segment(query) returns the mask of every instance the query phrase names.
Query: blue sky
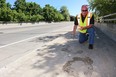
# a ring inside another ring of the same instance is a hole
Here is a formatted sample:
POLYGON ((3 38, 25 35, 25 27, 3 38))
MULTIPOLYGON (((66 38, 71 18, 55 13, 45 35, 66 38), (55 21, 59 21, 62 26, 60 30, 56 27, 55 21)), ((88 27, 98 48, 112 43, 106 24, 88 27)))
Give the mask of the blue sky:
MULTIPOLYGON (((70 15, 74 15, 75 17, 79 12, 80 14, 80 9, 83 4, 88 4, 87 0, 26 0, 26 2, 35 2, 41 6, 42 7, 43 7, 47 4, 49 4, 54 7, 58 10, 62 7, 60 6, 66 6, 70 14, 70 15)), ((6 0, 6 2, 8 2, 12 5, 14 5, 14 2, 17 0, 6 0)))

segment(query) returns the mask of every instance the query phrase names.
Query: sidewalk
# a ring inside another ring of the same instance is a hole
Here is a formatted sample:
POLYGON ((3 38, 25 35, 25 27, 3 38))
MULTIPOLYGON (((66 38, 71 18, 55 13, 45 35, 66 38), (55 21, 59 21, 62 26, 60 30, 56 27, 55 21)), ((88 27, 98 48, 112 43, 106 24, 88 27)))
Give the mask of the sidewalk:
POLYGON ((67 30, 71 30, 69 29, 64 29, 61 31, 59 31, 51 33, 51 34, 52 35, 40 37, 35 39, 38 40, 38 43, 43 43, 43 47, 42 45, 41 48, 38 48, 33 51, 25 57, 22 58, 17 61, 21 64, 17 67, 14 66, 16 65, 12 65, 12 67, 10 67, 15 69, 12 71, 7 71, 2 70, 2 75, 1 73, 0 77, 115 77, 116 75, 115 70, 116 72, 116 51, 115 53, 116 47, 116 42, 112 40, 97 29, 96 28, 96 33, 94 49, 93 50, 89 50, 88 47, 88 43, 80 44, 78 43, 78 39, 73 39, 71 33, 67 30), (66 30, 65 32, 63 31, 66 30))

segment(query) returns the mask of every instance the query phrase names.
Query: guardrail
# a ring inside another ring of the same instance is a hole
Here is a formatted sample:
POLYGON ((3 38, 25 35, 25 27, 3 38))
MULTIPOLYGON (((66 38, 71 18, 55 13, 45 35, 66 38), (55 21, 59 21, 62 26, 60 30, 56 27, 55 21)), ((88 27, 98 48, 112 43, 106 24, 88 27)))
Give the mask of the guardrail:
POLYGON ((114 14, 111 14, 99 17, 99 21, 102 22, 112 22, 116 23, 116 17, 116 13, 112 13, 114 14), (111 16, 114 16, 115 18, 111 18, 111 16), (109 19, 109 17, 110 17, 110 18, 109 19))
POLYGON ((100 17, 105 18, 111 16, 116 15, 116 13, 112 13, 114 14, 104 15, 106 16, 102 16, 100 17))

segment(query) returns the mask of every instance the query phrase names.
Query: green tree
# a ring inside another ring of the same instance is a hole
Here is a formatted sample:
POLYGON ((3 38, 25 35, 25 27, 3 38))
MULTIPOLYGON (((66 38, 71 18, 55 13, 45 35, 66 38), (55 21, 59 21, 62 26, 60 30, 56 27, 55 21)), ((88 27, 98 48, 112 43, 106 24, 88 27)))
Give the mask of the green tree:
POLYGON ((7 19, 6 17, 7 21, 12 21, 13 19, 13 13, 11 9, 9 8, 8 7, 6 12, 7 14, 7 19))
POLYGON ((26 21, 26 17, 24 13, 20 11, 17 15, 17 20, 20 22, 25 22, 26 21))
POLYGON ((70 19, 70 16, 68 10, 66 6, 62 6, 60 9, 61 14, 64 16, 64 20, 67 21, 71 20, 70 19))
POLYGON ((13 13, 12 17, 13 17, 12 21, 17 22, 18 22, 18 14, 16 10, 12 10, 12 15, 13 13))
POLYGON ((21 12, 25 13, 26 7, 26 1, 24 0, 16 0, 14 4, 14 9, 18 12, 23 11, 21 12))
POLYGON ((95 13, 100 16, 102 16, 113 13, 116 13, 116 8, 115 10, 116 4, 116 0, 86 0, 89 2, 90 8, 91 10, 95 10, 95 13))
POLYGON ((7 3, 7 8, 10 8, 11 10, 11 4, 9 3, 7 3))
POLYGON ((41 5, 39 5, 34 2, 27 2, 26 5, 26 12, 30 12, 32 14, 30 15, 35 15, 43 13, 42 12, 42 8, 39 6, 41 5))
POLYGON ((32 20, 34 23, 34 19, 35 21, 42 20, 43 19, 42 12, 42 8, 39 6, 41 5, 39 5, 34 2, 27 2, 26 5, 26 15, 30 16, 29 17, 29 20, 32 20), (39 17, 41 18, 38 18, 39 17))
POLYGON ((59 11, 52 6, 48 5, 50 4, 45 5, 45 7, 44 8, 40 8, 42 7, 38 4, 34 2, 26 2, 26 0, 16 0, 14 3, 14 7, 11 7, 13 6, 9 3, 6 3, 6 0, 0 0, 0 21, 7 21, 22 22, 32 22, 30 21, 34 22, 38 22, 44 20, 48 22, 52 22, 52 21, 56 22, 58 21, 62 21, 66 20, 64 21, 70 20, 70 16, 68 12, 68 10, 65 6, 61 7, 61 10, 59 11))
POLYGON ((45 7, 43 9, 43 14, 45 21, 49 22, 54 21, 54 14, 55 14, 54 10, 55 8, 54 7, 49 5, 48 3, 46 6, 45 4, 45 7))
POLYGON ((2 8, 6 7, 6 0, 0 0, 0 8, 2 8))
MULTIPOLYGON (((0 0, 0 21, 11 21, 13 19, 12 14, 12 9, 11 11, 10 6, 7 6, 6 1, 7 0, 0 0)), ((8 4, 10 5, 9 2, 8 4)))
POLYGON ((34 22, 38 22, 43 19, 43 16, 39 15, 35 15, 31 16, 31 21, 34 22))
POLYGON ((12 11, 8 8, 4 8, 6 9, 1 9, 1 12, 0 21, 11 21, 13 19, 12 15, 12 11))
POLYGON ((64 16, 58 11, 55 11, 54 17, 53 17, 55 22, 59 21, 63 21, 64 20, 64 16))

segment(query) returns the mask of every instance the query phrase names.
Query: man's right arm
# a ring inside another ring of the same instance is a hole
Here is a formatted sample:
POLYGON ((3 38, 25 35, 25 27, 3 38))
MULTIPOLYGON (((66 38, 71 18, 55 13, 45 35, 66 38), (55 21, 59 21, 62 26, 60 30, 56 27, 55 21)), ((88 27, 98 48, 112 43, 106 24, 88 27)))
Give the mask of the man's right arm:
POLYGON ((73 33, 74 36, 76 34, 76 30, 78 25, 77 17, 76 15, 74 22, 73 33))
POLYGON ((73 30, 73 35, 77 34, 76 33, 77 25, 74 25, 73 30))

